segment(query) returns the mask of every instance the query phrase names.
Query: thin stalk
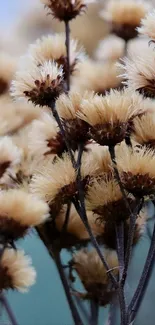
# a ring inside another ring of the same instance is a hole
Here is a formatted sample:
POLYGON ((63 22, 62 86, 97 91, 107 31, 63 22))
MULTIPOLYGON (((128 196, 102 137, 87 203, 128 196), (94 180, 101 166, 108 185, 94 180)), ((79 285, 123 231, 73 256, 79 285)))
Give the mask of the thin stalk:
POLYGON ((122 220, 118 225, 117 223, 115 227, 116 231, 116 236, 117 248, 117 252, 119 264, 120 278, 121 281, 123 273, 124 267, 124 223, 122 220))
POLYGON ((67 209, 65 217, 65 219, 62 230, 62 233, 65 233, 66 232, 69 220, 71 207, 71 203, 70 201, 67 205, 67 209))
POLYGON ((144 267, 139 283, 131 302, 128 308, 128 312, 130 316, 130 322, 132 322, 136 315, 138 311, 142 301, 148 284, 150 277, 151 272, 155 262, 155 224, 154 227, 151 243, 146 261, 144 267))
POLYGON ((62 135, 64 140, 69 154, 74 168, 76 167, 76 165, 73 153, 70 146, 69 142, 66 136, 65 131, 62 124, 61 120, 58 113, 56 109, 55 103, 54 104, 53 101, 49 107, 51 108, 53 115, 53 116, 55 119, 60 129, 60 131, 62 135))
POLYGON ((99 310, 99 306, 97 301, 91 300, 90 301, 91 316, 90 319, 90 325, 98 325, 99 310))
POLYGON ((124 289, 120 283, 120 285, 118 290, 119 300, 120 307, 121 321, 121 325, 127 325, 127 311, 125 297, 124 293, 124 289))
POLYGON ((3 293, 1 293, 0 296, 0 300, 5 309, 6 309, 7 313, 12 325, 18 325, 17 321, 14 314, 13 313, 13 312, 9 304, 7 299, 3 293))
POLYGON ((69 92, 70 88, 70 32, 69 21, 65 21, 65 28, 66 40, 65 45, 66 45, 67 61, 67 77, 66 75, 67 79, 67 89, 69 92))
POLYGON ((90 325, 89 322, 89 315, 84 305, 83 306, 83 301, 81 301, 81 299, 75 295, 74 298, 78 307, 86 320, 88 321, 88 325, 90 325))
POLYGON ((73 319, 74 319, 74 324, 77 325, 83 325, 83 323, 77 310, 70 292, 69 286, 66 277, 62 264, 60 254, 61 253, 57 252, 55 253, 54 254, 54 258, 59 275, 64 288, 64 289, 68 303, 69 304, 73 319))

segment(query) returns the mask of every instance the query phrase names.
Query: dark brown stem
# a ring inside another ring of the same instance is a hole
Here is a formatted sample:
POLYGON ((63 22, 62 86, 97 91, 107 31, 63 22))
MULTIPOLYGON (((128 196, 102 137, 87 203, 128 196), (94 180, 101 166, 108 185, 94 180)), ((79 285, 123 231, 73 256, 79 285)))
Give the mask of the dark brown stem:
POLYGON ((155 261, 155 224, 154 227, 151 243, 146 261, 144 267, 139 283, 135 293, 130 304, 128 308, 128 312, 130 316, 130 321, 131 323, 134 319, 138 311, 144 296, 150 277, 155 261))
POLYGON ((65 44, 66 44, 67 62, 67 89, 69 92, 70 88, 70 32, 69 21, 65 21, 65 26, 66 40, 65 44))
POLYGON ((118 224, 117 223, 115 227, 116 231, 116 236, 117 252, 119 264, 119 274, 120 272, 119 280, 123 279, 122 278, 122 276, 124 268, 124 223, 123 221, 118 224))
POLYGON ((99 305, 97 301, 91 300, 90 301, 90 306, 91 312, 90 325, 98 325, 99 309, 99 305))
POLYGON ((0 296, 0 300, 6 311, 11 322, 11 325, 18 325, 17 321, 14 314, 13 313, 13 312, 9 304, 7 299, 3 293, 1 293, 0 296))
POLYGON ((66 232, 69 221, 71 207, 71 203, 70 201, 67 205, 67 209, 65 217, 65 219, 62 230, 62 233, 65 233, 66 232))

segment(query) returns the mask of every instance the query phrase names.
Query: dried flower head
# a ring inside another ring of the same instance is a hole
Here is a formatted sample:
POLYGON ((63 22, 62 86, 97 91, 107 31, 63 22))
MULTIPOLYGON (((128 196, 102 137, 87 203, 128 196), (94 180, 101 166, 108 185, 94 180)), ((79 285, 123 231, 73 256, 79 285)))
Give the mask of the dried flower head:
POLYGON ((80 108, 81 103, 83 99, 91 99, 93 95, 92 94, 87 92, 83 94, 83 95, 74 91, 71 91, 68 95, 64 94, 61 95, 58 99, 56 103, 56 107, 60 117, 63 123, 66 134, 67 137, 73 149, 77 149, 78 143, 85 142, 88 140, 88 124, 84 121, 78 118, 76 114, 77 112, 80 108))
MULTIPOLYGON (((66 78, 68 66, 67 65, 67 58, 65 40, 65 35, 63 34, 57 34, 53 35, 50 35, 37 40, 36 43, 31 45, 29 49, 29 53, 28 53, 37 66, 42 65, 47 61, 51 61, 51 62, 55 61, 58 65, 58 67, 62 66, 64 75, 64 79, 66 78)), ((85 55, 83 49, 78 47, 78 41, 71 39, 70 42, 70 50, 69 48, 70 54, 70 74, 72 74, 76 68, 76 66, 77 62, 81 61, 84 59, 85 55)))
POLYGON ((155 10, 153 10, 153 11, 147 14, 141 21, 141 26, 138 28, 137 29, 139 33, 149 37, 151 40, 155 40, 155 25, 154 27, 155 19, 155 10))
MULTIPOLYGON (((84 249, 74 255, 73 259, 74 263, 74 267, 80 278, 84 286, 87 291, 87 298, 97 300, 100 305, 106 305, 110 302, 113 295, 114 291, 109 282, 109 277, 100 259, 95 250, 88 251, 84 249)), ((108 264, 110 269, 112 269, 113 274, 116 276, 118 275, 119 269, 117 257, 115 252, 111 252, 105 249, 103 253, 108 264)))
POLYGON ((148 47, 148 49, 141 53, 137 56, 134 55, 134 53, 129 56, 129 58, 125 58, 122 65, 121 66, 124 70, 125 71, 124 75, 121 76, 124 77, 125 81, 124 83, 129 86, 132 91, 137 91, 142 94, 146 97, 154 98, 155 96, 155 76, 154 78, 155 72, 154 64, 155 60, 155 54, 154 50, 150 47, 148 47))
POLYGON ((64 141, 57 124, 51 114, 43 111, 41 115, 40 119, 36 120, 32 123, 31 128, 29 134, 29 148, 31 153, 38 155, 47 155, 51 154, 55 155, 56 154, 61 155, 65 149, 65 146, 64 141))
POLYGON ((94 2, 94 0, 41 0, 42 3, 49 9, 53 16, 61 21, 68 21, 74 19, 78 15, 85 11, 87 4, 94 2))
POLYGON ((91 100, 83 100, 80 110, 77 114, 77 116, 88 123, 90 127, 90 135, 95 141, 101 145, 115 145, 123 140, 126 136, 128 132, 129 126, 131 122, 135 116, 140 114, 141 112, 138 104, 140 100, 139 96, 133 95, 128 91, 122 91, 122 92, 111 90, 110 93, 103 97, 95 94, 91 100))
POLYGON ((11 137, 6 136, 1 138, 0 139, 0 179, 0 183, 1 183, 5 182, 8 175, 12 173, 14 166, 16 166, 21 161, 22 153, 20 149, 14 144, 11 138, 11 137))
MULTIPOLYGON (((119 221, 127 219, 129 216, 129 211, 127 208, 119 186, 117 183, 114 179, 108 180, 100 180, 94 179, 94 180, 89 186, 86 198, 86 203, 87 209, 92 211, 97 214, 101 216, 100 220, 104 221, 109 222, 119 221)), ((128 198, 130 205, 134 207, 135 203, 132 197, 128 197, 128 198)))
POLYGON ((77 74, 73 84, 76 90, 76 92, 78 88, 82 93, 86 90, 93 91, 99 94, 103 94, 104 95, 106 91, 108 91, 112 88, 119 88, 121 85, 122 78, 118 76, 121 72, 123 70, 118 69, 118 68, 114 62, 96 62, 92 60, 85 60, 84 62, 78 65, 77 74))
POLYGON ((15 73, 16 69, 16 59, 4 52, 1 52, 0 55, 0 95, 7 93, 9 90, 11 81, 15 73))
POLYGON ((105 146, 101 146, 95 143, 91 143, 93 144, 88 144, 86 147, 87 153, 83 153, 83 159, 85 159, 89 160, 90 164, 95 167, 92 176, 99 177, 107 178, 111 178, 113 175, 113 166, 110 155, 109 150, 109 148, 105 146))
POLYGON ((140 26, 141 19, 144 18, 150 7, 145 1, 123 0, 110 0, 101 14, 104 19, 111 24, 113 33, 127 41, 132 38, 136 37, 138 32, 137 31, 136 27, 140 26))
POLYGON ((134 146, 132 150, 123 143, 117 150, 117 158, 116 158, 118 169, 120 173, 122 183, 128 192, 132 193, 136 196, 140 196, 149 195, 155 192, 155 159, 154 150, 147 149, 147 147, 140 147, 134 146))
POLYGON ((24 236, 29 227, 32 227, 38 225, 43 222, 48 218, 48 206, 45 202, 22 190, 18 189, 11 189, 7 191, 0 191, 0 224, 1 234, 7 239, 17 239, 24 236))
POLYGON ((18 250, 16 251, 12 249, 5 249, 0 262, 0 290, 4 290, 2 289, 9 290, 7 289, 17 290, 21 292, 27 292, 30 286, 31 286, 35 283, 36 279, 36 272, 34 268, 33 269, 31 259, 30 257, 25 255, 23 251, 18 250))
POLYGON ((123 57, 124 56, 125 48, 125 41, 121 38, 114 35, 109 35, 111 36, 107 36, 104 40, 100 41, 95 53, 95 58, 101 61, 107 60, 105 61, 116 61, 123 57))
POLYGON ((64 89, 63 76, 63 72, 62 68, 57 66, 57 64, 53 62, 47 61, 40 67, 36 67, 35 65, 31 64, 28 71, 22 69, 16 73, 16 78, 12 83, 11 92, 13 97, 20 98, 26 98, 31 101, 36 105, 45 106, 50 104, 56 100, 56 99, 64 89))
POLYGON ((132 136, 134 140, 138 143, 142 145, 145 145, 150 148, 155 149, 155 114, 148 113, 140 117, 137 117, 134 121, 133 133, 132 136))

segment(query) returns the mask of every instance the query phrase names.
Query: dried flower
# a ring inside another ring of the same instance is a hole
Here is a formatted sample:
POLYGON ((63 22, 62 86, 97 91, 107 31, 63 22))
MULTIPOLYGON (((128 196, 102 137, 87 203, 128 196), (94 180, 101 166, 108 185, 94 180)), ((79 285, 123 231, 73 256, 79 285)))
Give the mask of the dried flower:
POLYGON ((42 3, 48 8, 49 8, 53 16, 61 21, 68 21, 74 19, 78 15, 85 11, 87 4, 94 2, 94 0, 41 0, 42 3))
POLYGON ((90 100, 83 100, 80 110, 77 114, 77 116, 88 123, 90 127, 90 135, 95 141, 101 145, 115 145, 123 140, 127 136, 129 126, 133 118, 141 113, 141 111, 138 104, 140 100, 139 96, 134 95, 132 96, 131 92, 125 91, 120 92, 111 90, 109 94, 104 97, 96 95, 90 100))
POLYGON ((136 196, 140 196, 149 195, 155 192, 155 159, 154 150, 147 149, 147 147, 140 147, 134 146, 132 150, 124 144, 117 149, 117 156, 116 160, 122 183, 126 189, 128 191, 136 196))
POLYGON ((95 57, 99 60, 114 61, 116 61, 124 56, 125 48, 125 41, 121 38, 114 35, 109 35, 111 36, 107 36, 104 40, 100 41, 96 51, 95 53, 95 57))
POLYGON ((65 149, 65 146, 64 141, 57 124, 51 114, 43 111, 39 120, 36 120, 32 123, 31 128, 29 134, 29 148, 31 153, 38 155, 47 155, 51 154, 55 155, 56 154, 61 155, 65 149))
POLYGON ((0 95, 7 93, 9 90, 11 81, 15 73, 16 69, 16 59, 4 52, 1 52, 0 55, 0 95))
POLYGON ((0 191, 0 224, 1 234, 7 239, 17 239, 25 235, 28 228, 35 226, 45 221, 48 217, 48 205, 44 202, 20 189, 11 189, 7 191, 0 191))
MULTIPOLYGON (((97 300, 100 305, 107 305, 111 301, 114 291, 109 282, 109 277, 100 259, 95 250, 88 251, 83 249, 79 252, 73 256, 74 267, 80 278, 84 286, 88 293, 86 296, 91 299, 97 300)), ((119 269, 117 257, 115 252, 111 252, 105 249, 103 253, 108 264, 110 269, 112 269, 113 274, 116 276, 118 275, 119 269)))
POLYGON ((56 103, 56 108, 63 123, 66 134, 71 146, 74 150, 76 149, 79 143, 87 141, 89 137, 88 136, 88 124, 84 121, 83 121, 76 116, 77 111, 80 109, 80 106, 83 99, 91 99, 92 95, 87 92, 82 95, 81 94, 74 91, 73 91, 68 94, 69 95, 63 94, 58 98, 58 99, 56 103))
POLYGON ((155 96, 155 79, 154 75, 155 71, 154 66, 155 58, 155 54, 154 50, 150 47, 148 47, 148 49, 141 53, 137 56, 134 55, 134 53, 129 56, 131 57, 123 59, 124 63, 120 66, 124 69, 125 72, 123 76, 125 80, 125 84, 129 86, 132 91, 137 91, 142 94, 146 97, 154 98, 155 96))
POLYGON ((106 7, 101 14, 104 19, 111 24, 113 33, 127 41, 137 36, 137 31, 136 27, 140 26, 141 19, 144 18, 150 7, 145 1, 141 1, 126 0, 128 1, 121 0, 115 1, 117 0, 112 0, 107 3, 106 7))
POLYGON ((23 251, 18 250, 16 251, 12 249, 5 249, 0 262, 0 290, 6 289, 4 290, 10 289, 17 290, 21 292, 27 292, 30 286, 31 286, 35 283, 36 277, 36 272, 34 268, 33 269, 31 259, 30 257, 25 255, 23 251))
POLYGON ((100 62, 96 62, 92 60, 85 60, 84 62, 78 65, 77 70, 77 75, 76 77, 74 81, 73 79, 73 87, 75 87, 75 90, 79 89, 81 93, 87 91, 85 90, 93 91, 99 94, 103 94, 104 95, 106 91, 108 91, 112 88, 119 88, 121 85, 122 78, 117 76, 122 73, 120 72, 123 70, 118 69, 118 68, 114 62, 106 62, 104 63, 100 62))
POLYGON ((147 114, 146 114, 141 117, 135 119, 134 122, 133 132, 132 136, 134 140, 138 143, 142 145, 145 145, 150 148, 155 149, 155 115, 150 113, 149 113, 147 114))
MULTIPOLYGON (((95 178, 89 186, 86 198, 86 205, 88 210, 91 210, 101 216, 100 220, 109 222, 120 221, 124 220, 128 218, 130 213, 123 198, 122 193, 119 186, 115 180, 114 179, 108 180, 97 180, 95 178)), ((135 203, 132 197, 128 197, 128 202, 129 200, 130 206, 134 207, 135 203)))
MULTIPOLYGON (((31 45, 28 53, 32 60, 34 60, 34 61, 37 66, 42 65, 47 61, 51 61, 51 62, 55 61, 58 65, 58 67, 62 67, 64 75, 64 80, 66 77, 68 68, 67 63, 67 58, 65 40, 65 35, 63 34, 56 34, 54 35, 50 35, 37 40, 36 43, 31 45)), ((78 49, 78 41, 71 39, 70 42, 70 74, 72 74, 76 68, 76 66, 77 62, 82 61, 86 57, 82 48, 78 49)))
POLYGON ((61 66, 59 69, 57 64, 49 61, 44 63, 41 67, 36 67, 35 65, 31 64, 28 72, 22 69, 16 73, 16 77, 12 84, 11 91, 13 97, 20 98, 26 98, 31 101, 36 105, 45 106, 50 104, 56 100, 60 93, 64 90, 63 77, 63 72, 61 66))
POLYGON ((137 27, 137 31, 141 34, 148 36, 151 40, 155 40, 155 25, 154 27, 155 19, 155 10, 153 10, 153 11, 147 14, 141 21, 141 25, 138 29, 137 27))

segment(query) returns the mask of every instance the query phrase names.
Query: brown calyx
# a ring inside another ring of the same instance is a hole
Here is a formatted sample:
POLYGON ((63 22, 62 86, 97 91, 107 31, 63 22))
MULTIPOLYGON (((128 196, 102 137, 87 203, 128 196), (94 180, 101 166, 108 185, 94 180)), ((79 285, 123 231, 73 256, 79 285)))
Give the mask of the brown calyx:
POLYGON ((139 26, 135 25, 125 24, 114 23, 113 21, 112 26, 112 32, 126 41, 126 42, 132 39, 137 37, 138 33, 137 29, 135 29, 139 26))
MULTIPOLYGON (((35 87, 30 91, 25 91, 23 92, 25 96, 29 98, 35 105, 46 106, 48 106, 57 99, 62 92, 64 92, 65 85, 62 79, 62 82, 61 80, 61 76, 58 76, 57 79, 52 80, 50 86, 46 87, 46 82, 41 82, 38 80, 35 81, 35 87)), ((49 79, 49 77, 51 76, 47 75, 47 79, 49 79)))
POLYGON ((92 127, 90 127, 89 131, 90 135, 95 141, 101 145, 112 146, 114 146, 119 143, 123 141, 126 135, 127 129, 128 127, 128 123, 123 123, 117 122, 112 124, 109 122, 110 123, 98 124, 92 127))
POLYGON ((53 154, 57 154, 59 156, 65 151, 66 147, 65 143, 62 136, 60 132, 58 132, 55 138, 54 138, 47 140, 47 145, 49 149, 50 147, 50 150, 46 153, 44 154, 46 155, 53 154))
POLYGON ((10 161, 6 161, 6 162, 0 164, 0 178, 1 178, 7 169, 10 165, 10 161))
POLYGON ((84 11, 86 7, 83 3, 82 5, 80 0, 75 1, 77 2, 76 3, 72 3, 72 1, 64 0, 50 0, 51 4, 47 6, 51 9, 53 16, 61 21, 69 21, 73 19, 83 11, 84 11))
POLYGON ((145 86, 137 89, 135 90, 137 91, 141 94, 146 98, 150 98, 154 99, 155 97, 155 80, 149 80, 145 79, 148 81, 148 85, 145 86))
POLYGON ((26 234, 28 227, 24 225, 23 225, 11 218, 0 216, 0 225, 1 235, 4 236, 5 239, 10 240, 16 240, 22 237, 26 234))
POLYGON ((0 95, 2 95, 8 91, 9 87, 8 82, 6 81, 2 78, 0 78, 0 95))
POLYGON ((83 143, 84 143, 90 139, 88 132, 89 130, 89 125, 84 121, 81 120, 77 118, 75 119, 66 120, 68 119, 62 119, 66 135, 71 146, 73 150, 76 150, 78 148, 78 144, 82 142, 83 143))
POLYGON ((149 173, 143 174, 132 174, 132 172, 122 172, 121 175, 121 179, 124 186, 127 190, 129 192, 138 197, 141 197, 147 195, 153 194, 155 191, 155 177, 153 178, 150 177, 149 173))
POLYGON ((0 265, 0 291, 4 289, 4 290, 9 289, 14 289, 12 281, 12 277, 10 276, 8 272, 8 268, 7 267, 3 267, 2 262, 0 265))
MULTIPOLYGON (((108 203, 107 205, 101 206, 98 207, 93 210, 94 212, 101 216, 101 217, 97 218, 104 221, 102 222, 119 222, 127 219, 128 218, 130 213, 123 198, 119 199, 119 200, 108 203)), ((133 200, 128 198, 128 202, 132 211, 133 211, 136 206, 136 200, 133 200)))
POLYGON ((87 283, 83 283, 87 291, 88 291, 87 296, 88 299, 92 299, 99 303, 100 306, 105 306, 110 303, 116 291, 107 284, 97 283, 92 283, 88 285, 87 283))

